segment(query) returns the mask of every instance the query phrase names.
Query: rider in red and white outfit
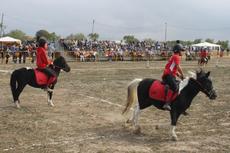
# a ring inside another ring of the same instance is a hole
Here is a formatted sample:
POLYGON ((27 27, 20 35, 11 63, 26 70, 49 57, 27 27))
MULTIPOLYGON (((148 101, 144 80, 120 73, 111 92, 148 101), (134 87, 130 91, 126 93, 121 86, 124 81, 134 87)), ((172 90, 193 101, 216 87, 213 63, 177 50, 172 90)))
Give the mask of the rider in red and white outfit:
POLYGON ((52 63, 51 60, 48 59, 46 50, 48 49, 48 45, 46 39, 42 37, 38 40, 38 46, 36 54, 36 60, 37 70, 44 72, 48 77, 48 82, 46 87, 44 88, 48 90, 51 84, 54 80, 55 79, 56 81, 56 73, 49 67, 52 63))
MULTIPOLYGON (((179 90, 178 87, 176 79, 176 76, 180 77, 182 80, 184 77, 183 72, 180 65, 181 59, 181 55, 182 57, 181 51, 183 51, 184 50, 179 40, 176 40, 177 44, 174 46, 173 51, 174 52, 170 59, 169 58, 168 62, 165 67, 162 78, 163 82, 168 85, 170 89, 174 92, 173 96, 179 90)), ((163 107, 165 110, 169 110, 170 112, 171 108, 170 105, 170 101, 165 100, 167 101, 163 107)), ((166 94, 166 98, 167 96, 168 91, 166 94)))

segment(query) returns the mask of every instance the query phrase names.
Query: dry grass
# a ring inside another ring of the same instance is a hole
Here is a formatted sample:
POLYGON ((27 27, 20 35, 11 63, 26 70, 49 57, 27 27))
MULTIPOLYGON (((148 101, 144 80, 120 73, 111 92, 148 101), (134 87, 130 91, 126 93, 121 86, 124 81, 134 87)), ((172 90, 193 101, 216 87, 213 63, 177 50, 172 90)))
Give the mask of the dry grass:
MULTIPOLYGON (((101 153, 114 152, 141 153, 164 152, 176 153, 179 152, 208 152, 223 153, 230 152, 230 105, 228 104, 230 88, 230 73, 229 60, 227 58, 220 62, 221 67, 215 67, 215 58, 211 61, 206 69, 212 71, 211 75, 213 79, 214 85, 218 91, 218 99, 214 102, 209 101, 207 97, 200 93, 194 100, 192 105, 189 110, 190 116, 180 118, 177 128, 177 133, 179 138, 179 142, 172 142, 169 136, 169 127, 156 130, 155 127, 157 124, 164 125, 169 125, 169 113, 155 109, 154 107, 144 110, 141 115, 139 122, 142 128, 142 134, 138 135, 134 135, 131 130, 123 127, 126 117, 121 115, 122 107, 125 103, 126 99, 127 85, 132 79, 149 77, 154 78, 160 78, 165 62, 150 62, 150 69, 146 68, 146 62, 131 62, 77 63, 70 63, 72 70, 70 73, 62 73, 56 86, 53 100, 56 106, 52 108, 48 106, 46 100, 46 93, 41 90, 32 88, 27 86, 21 96, 21 104, 22 108, 19 110, 13 107, 11 94, 9 86, 9 75, 0 72, 0 91, 1 95, 0 100, 0 152, 13 153, 60 153, 64 152, 71 153, 79 152, 86 153, 101 153)), ((187 70, 196 69, 196 62, 185 62, 181 65, 187 70)), ((11 70, 26 65, 0 65, 0 69, 11 70)))

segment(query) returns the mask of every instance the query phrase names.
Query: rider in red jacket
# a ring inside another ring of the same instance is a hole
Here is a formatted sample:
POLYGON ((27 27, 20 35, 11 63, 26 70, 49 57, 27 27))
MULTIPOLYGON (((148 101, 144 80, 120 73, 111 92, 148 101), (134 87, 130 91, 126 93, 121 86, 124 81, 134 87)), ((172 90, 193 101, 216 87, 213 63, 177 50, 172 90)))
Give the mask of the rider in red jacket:
POLYGON ((54 80, 55 78, 56 80, 56 74, 53 69, 52 69, 49 67, 51 63, 50 59, 49 61, 46 53, 47 48, 48 50, 48 45, 46 39, 41 37, 38 41, 38 46, 36 56, 36 61, 37 69, 40 71, 44 72, 48 77, 48 82, 46 87, 44 88, 48 89, 49 89, 49 88, 51 84, 54 80))
MULTIPOLYGON (((180 77, 182 80, 184 77, 183 72, 180 65, 181 59, 181 55, 182 57, 181 51, 183 51, 184 50, 179 40, 176 40, 177 44, 174 46, 173 51, 174 52, 173 54, 166 65, 164 71, 162 78, 164 83, 168 85, 170 89, 174 92, 174 94, 179 90, 178 87, 176 79, 176 76, 180 77)), ((169 104, 171 102, 166 100, 166 102, 164 106, 162 107, 166 110, 169 110, 170 112, 171 108, 169 104)), ((168 93, 167 89, 166 88, 166 94, 165 92, 166 98, 168 93)))

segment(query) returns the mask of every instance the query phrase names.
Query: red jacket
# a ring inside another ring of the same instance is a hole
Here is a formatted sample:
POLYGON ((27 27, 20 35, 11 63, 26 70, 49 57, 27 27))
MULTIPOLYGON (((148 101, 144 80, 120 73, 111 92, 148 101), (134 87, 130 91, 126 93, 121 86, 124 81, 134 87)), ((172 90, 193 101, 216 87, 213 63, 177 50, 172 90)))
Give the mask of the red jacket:
POLYGON ((175 78, 178 70, 177 69, 177 65, 179 65, 181 60, 181 56, 180 58, 179 54, 174 53, 173 56, 172 55, 165 67, 164 72, 162 77, 164 77, 165 75, 172 74, 175 78))
POLYGON ((46 50, 44 48, 40 47, 37 48, 36 61, 37 66, 39 69, 43 69, 47 67, 48 64, 49 66, 50 62, 47 57, 46 52, 46 50))

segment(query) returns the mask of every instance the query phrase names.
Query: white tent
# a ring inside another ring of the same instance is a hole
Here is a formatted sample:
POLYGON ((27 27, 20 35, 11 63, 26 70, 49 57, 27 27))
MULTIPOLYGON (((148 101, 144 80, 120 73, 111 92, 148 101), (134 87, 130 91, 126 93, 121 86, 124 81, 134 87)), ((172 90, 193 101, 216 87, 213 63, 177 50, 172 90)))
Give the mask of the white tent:
POLYGON ((5 44, 16 44, 20 45, 21 44, 21 40, 10 37, 6 36, 8 37, 4 37, 0 38, 0 43, 5 44))
POLYGON ((222 46, 219 45, 206 42, 202 42, 204 43, 193 44, 192 47, 199 48, 208 48, 212 50, 216 50, 220 51, 220 47, 222 46))

